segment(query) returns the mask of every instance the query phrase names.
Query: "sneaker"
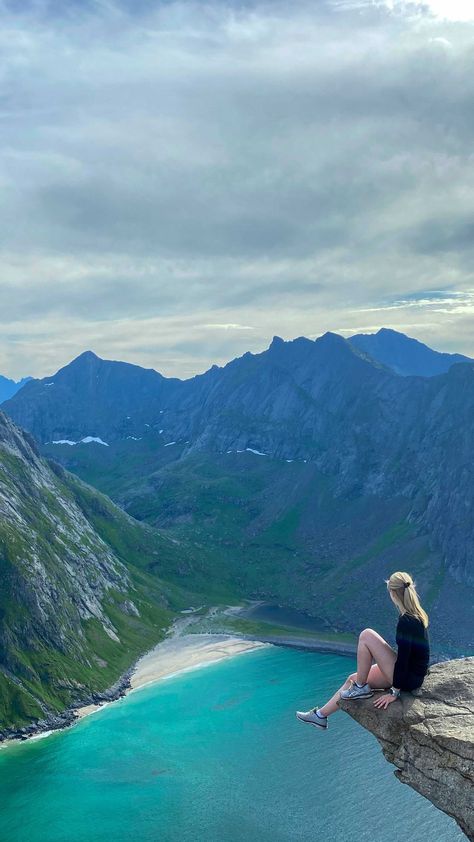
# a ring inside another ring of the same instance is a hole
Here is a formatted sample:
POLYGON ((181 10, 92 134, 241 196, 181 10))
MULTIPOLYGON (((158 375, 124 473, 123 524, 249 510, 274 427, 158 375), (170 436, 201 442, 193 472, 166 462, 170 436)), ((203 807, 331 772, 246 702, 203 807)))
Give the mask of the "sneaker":
POLYGON ((369 684, 367 683, 360 687, 357 685, 355 681, 351 681, 351 686, 347 689, 341 691, 340 696, 341 698, 349 700, 369 698, 373 695, 373 691, 369 684))
POLYGON ((302 721, 311 724, 324 730, 328 728, 328 721, 327 717, 322 718, 316 714, 317 708, 314 708, 309 711, 305 712, 297 711, 295 716, 302 721))

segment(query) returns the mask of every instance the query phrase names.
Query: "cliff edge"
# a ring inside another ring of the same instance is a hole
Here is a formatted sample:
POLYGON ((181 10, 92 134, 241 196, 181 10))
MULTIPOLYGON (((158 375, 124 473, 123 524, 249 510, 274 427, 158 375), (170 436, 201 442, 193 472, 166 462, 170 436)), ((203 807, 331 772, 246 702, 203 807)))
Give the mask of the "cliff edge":
POLYGON ((453 817, 470 840, 474 840, 474 656, 439 663, 432 665, 421 689, 412 693, 402 693, 401 698, 390 705, 386 710, 375 708, 373 704, 378 692, 370 699, 354 701, 340 700, 338 705, 375 736, 381 745, 385 758, 396 766, 395 774, 400 781, 409 785, 432 802, 438 808, 453 817))

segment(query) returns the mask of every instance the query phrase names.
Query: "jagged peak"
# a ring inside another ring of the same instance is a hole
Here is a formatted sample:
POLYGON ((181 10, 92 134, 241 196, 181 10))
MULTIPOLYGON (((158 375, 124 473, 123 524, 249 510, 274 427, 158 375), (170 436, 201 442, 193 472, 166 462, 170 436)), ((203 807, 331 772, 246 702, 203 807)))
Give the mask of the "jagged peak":
POLYGON ((277 335, 273 335, 272 341, 269 347, 269 349, 275 348, 276 347, 280 347, 285 344, 285 340, 281 337, 277 335))
POLYGON ((339 334, 329 331, 328 331, 323 334, 314 340, 314 345, 315 345, 322 349, 336 350, 352 356, 354 355, 354 348, 344 337, 339 334))
POLYGON ((346 345, 346 339, 339 334, 331 331, 326 331, 326 332, 317 337, 314 341, 318 343, 324 342, 327 343, 337 343, 341 345, 346 345))
POLYGON ((86 350, 72 360, 69 364, 70 365, 81 362, 90 362, 100 360, 102 359, 91 350, 86 350))

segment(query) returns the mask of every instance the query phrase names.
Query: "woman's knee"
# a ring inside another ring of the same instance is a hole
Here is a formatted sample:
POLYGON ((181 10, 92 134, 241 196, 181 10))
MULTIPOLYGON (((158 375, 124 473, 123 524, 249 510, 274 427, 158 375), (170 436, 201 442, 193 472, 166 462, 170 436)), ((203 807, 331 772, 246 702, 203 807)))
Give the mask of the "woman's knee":
POLYGON ((364 641, 366 642, 378 634, 372 629, 370 628, 364 628, 359 635, 359 640, 364 641))

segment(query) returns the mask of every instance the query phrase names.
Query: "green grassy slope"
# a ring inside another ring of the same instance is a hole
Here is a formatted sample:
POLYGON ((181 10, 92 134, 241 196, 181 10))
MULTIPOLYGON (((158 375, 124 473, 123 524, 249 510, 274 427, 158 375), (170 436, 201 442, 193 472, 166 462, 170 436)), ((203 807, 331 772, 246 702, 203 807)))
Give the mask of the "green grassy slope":
MULTIPOLYGON (((131 519, 103 495, 63 469, 40 458, 32 442, 0 414, 0 730, 18 727, 87 699, 92 692, 105 690, 145 651, 161 639, 178 611, 204 599, 193 588, 203 577, 200 555, 186 544, 131 519)), ((211 599, 225 598, 230 591, 223 585, 205 589, 211 599)))
MULTIPOLYGON (((411 502, 399 496, 385 501, 378 496, 338 495, 336 480, 322 474, 310 463, 273 459, 248 452, 223 454, 197 451, 185 454, 183 445, 154 449, 149 442, 122 442, 108 448, 77 448, 72 455, 56 447, 55 452, 74 459, 73 469, 109 493, 134 517, 145 521, 164 536, 191 548, 191 561, 182 573, 181 582, 198 591, 220 584, 236 596, 269 599, 323 617, 343 631, 352 632, 364 625, 374 625, 389 633, 394 621, 385 603, 384 580, 394 569, 408 569, 424 583, 424 602, 429 611, 443 602, 444 573, 441 556, 430 544, 428 536, 407 520, 411 502)), ((449 628, 450 614, 441 621, 449 628)), ((147 569, 155 569, 152 560, 147 569)))

